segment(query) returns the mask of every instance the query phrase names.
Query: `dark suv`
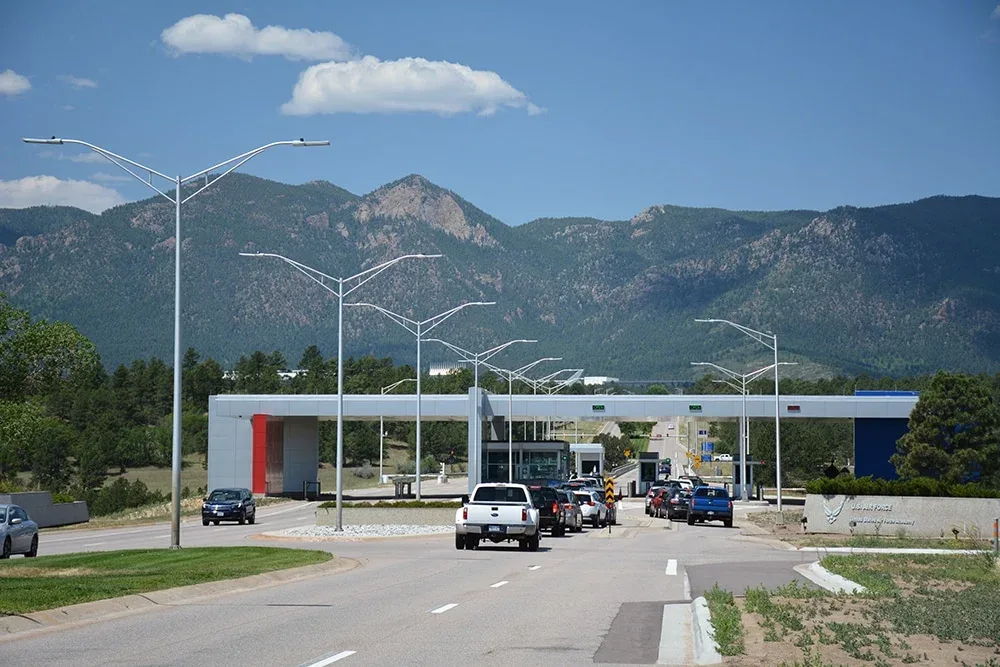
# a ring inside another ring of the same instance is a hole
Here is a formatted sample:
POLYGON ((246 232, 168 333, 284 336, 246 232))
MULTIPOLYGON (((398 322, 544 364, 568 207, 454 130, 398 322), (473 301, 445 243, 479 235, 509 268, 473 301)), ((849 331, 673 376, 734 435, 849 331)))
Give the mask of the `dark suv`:
POLYGON ((531 485, 529 489, 533 505, 539 512, 539 528, 543 530, 549 529, 552 536, 564 536, 566 531, 566 518, 565 509, 560 501, 555 489, 549 486, 531 485))
POLYGON ((222 488, 213 490, 204 500, 202 508, 202 522, 204 526, 208 526, 210 521, 217 525, 222 521, 237 521, 241 526, 245 523, 254 524, 256 516, 255 502, 252 493, 247 488, 222 488))

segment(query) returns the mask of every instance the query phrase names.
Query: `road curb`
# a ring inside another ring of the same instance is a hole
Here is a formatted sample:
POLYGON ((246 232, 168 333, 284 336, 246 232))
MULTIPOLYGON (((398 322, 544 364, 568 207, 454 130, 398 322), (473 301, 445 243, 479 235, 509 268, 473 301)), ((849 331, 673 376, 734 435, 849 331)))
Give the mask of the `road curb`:
POLYGON ((934 549, 930 548, 891 548, 869 547, 799 547, 795 549, 801 552, 838 555, 847 554, 868 554, 931 555, 979 555, 991 552, 987 550, 934 549))
POLYGON ((695 664, 702 665, 722 664, 722 657, 714 640, 714 632, 711 624, 709 607, 705 598, 700 596, 691 602, 692 631, 693 639, 693 650, 695 664))
POLYGON ((867 592, 865 587, 840 575, 833 573, 822 566, 818 560, 812 563, 796 565, 792 568, 804 577, 825 589, 834 593, 846 593, 851 594, 867 592))
POLYGON ((162 607, 192 602, 225 594, 245 592, 306 579, 337 574, 359 567, 360 561, 353 559, 335 557, 325 563, 272 571, 237 579, 215 581, 84 603, 24 614, 0 617, 0 643, 59 629, 113 619, 162 607))

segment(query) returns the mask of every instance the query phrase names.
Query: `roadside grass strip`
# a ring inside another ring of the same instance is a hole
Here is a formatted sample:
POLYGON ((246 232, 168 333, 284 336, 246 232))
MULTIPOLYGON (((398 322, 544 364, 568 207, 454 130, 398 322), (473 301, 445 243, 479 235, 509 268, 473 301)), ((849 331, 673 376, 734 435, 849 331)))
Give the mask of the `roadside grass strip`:
POLYGON ((714 639, 718 647, 719 653, 725 656, 741 655, 744 651, 742 613, 735 603, 732 593, 722 589, 716 583, 710 591, 706 592, 704 597, 708 603, 714 634, 714 639))
POLYGON ((136 550, 44 556, 32 559, 19 559, 0 562, 0 616, 22 614, 75 604, 221 580, 241 578, 266 572, 322 563, 333 557, 328 552, 270 547, 196 547, 179 550, 136 550))
POLYGON ((832 593, 795 582, 775 589, 748 588, 734 607, 743 610, 745 659, 758 659, 764 664, 782 664, 821 667, 829 665, 870 663, 877 666, 920 664, 982 665, 1000 667, 1000 568, 991 554, 964 555, 862 554, 826 557, 821 564, 830 571, 866 587, 865 593, 832 593))

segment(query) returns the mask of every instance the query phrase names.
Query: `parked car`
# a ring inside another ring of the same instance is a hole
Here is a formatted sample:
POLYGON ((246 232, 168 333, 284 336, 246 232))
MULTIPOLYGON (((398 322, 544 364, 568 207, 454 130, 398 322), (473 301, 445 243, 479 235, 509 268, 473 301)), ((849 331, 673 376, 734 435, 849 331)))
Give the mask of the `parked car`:
POLYGON ((249 489, 243 488, 220 488, 212 491, 205 499, 202 506, 202 522, 205 527, 211 522, 218 526, 221 521, 236 521, 241 525, 247 523, 254 525, 256 516, 256 508, 253 496, 249 489))
POLYGON ((580 507, 582 511, 584 521, 589 522, 592 528, 596 529, 604 525, 607 520, 608 509, 597 491, 576 491, 575 494, 580 500, 580 507))
POLYGON ((723 488, 718 487, 700 486, 695 489, 690 498, 687 514, 687 524, 692 525, 696 522, 716 520, 721 520, 725 527, 732 527, 733 515, 733 503, 727 491, 723 488))
POLYGON ((556 489, 546 486, 533 485, 529 487, 532 505, 539 511, 539 526, 541 530, 550 530, 552 536, 556 537, 563 536, 566 530, 566 513, 559 501, 556 489))
POLYGON ((686 517, 690 498, 690 492, 677 486, 664 489, 661 493, 662 501, 658 508, 657 516, 672 520, 686 517))
POLYGON ((579 501, 575 494, 572 490, 562 489, 558 489, 557 495, 565 510, 567 527, 574 532, 582 532, 584 523, 583 514, 579 501))
POLYGON ((723 454, 719 454, 715 456, 713 460, 720 462, 733 462, 733 454, 723 453, 723 454))
POLYGON ((456 513, 456 549, 474 550, 481 540, 488 540, 496 544, 506 541, 517 541, 521 551, 537 551, 540 540, 539 510, 532 505, 531 495, 527 486, 520 484, 479 484, 474 489, 471 497, 456 513))
POLYGON ((31 520, 24 509, 16 505, 0 505, 0 559, 6 559, 15 554, 22 554, 28 557, 36 557, 38 549, 38 527, 36 522, 31 520))
POLYGON ((647 515, 652 515, 651 506, 652 498, 655 496, 659 489, 667 485, 667 481, 659 481, 651 484, 645 496, 645 511, 647 515))

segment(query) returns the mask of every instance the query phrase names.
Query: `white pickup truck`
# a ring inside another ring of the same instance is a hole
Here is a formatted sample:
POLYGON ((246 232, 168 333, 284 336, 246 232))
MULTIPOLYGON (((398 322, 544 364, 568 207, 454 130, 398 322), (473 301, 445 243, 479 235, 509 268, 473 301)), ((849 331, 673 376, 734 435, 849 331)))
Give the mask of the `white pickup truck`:
POLYGON ((520 484, 479 484, 474 489, 470 499, 456 513, 456 549, 474 550, 481 540, 488 540, 496 544, 506 541, 518 541, 520 550, 537 551, 540 538, 538 510, 533 507, 528 487, 520 484))

